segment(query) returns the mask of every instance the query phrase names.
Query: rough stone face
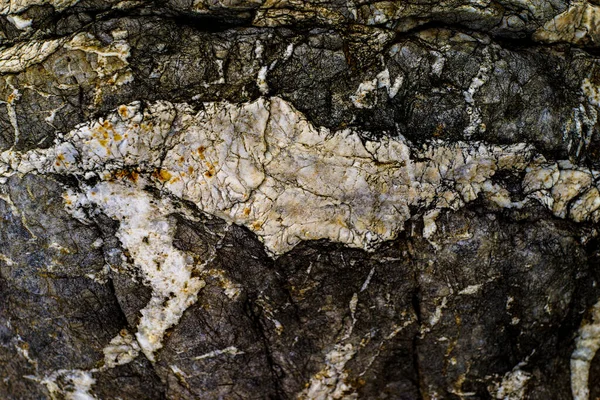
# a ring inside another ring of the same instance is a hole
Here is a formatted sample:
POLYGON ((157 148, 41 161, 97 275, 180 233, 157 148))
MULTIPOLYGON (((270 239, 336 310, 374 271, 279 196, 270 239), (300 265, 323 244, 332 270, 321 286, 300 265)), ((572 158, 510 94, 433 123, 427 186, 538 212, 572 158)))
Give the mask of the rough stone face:
POLYGON ((600 397, 600 308, 598 224, 600 220, 600 62, 600 1, 451 0, 435 2, 363 1, 45 0, 0 1, 0 399, 564 399, 585 400, 600 397))

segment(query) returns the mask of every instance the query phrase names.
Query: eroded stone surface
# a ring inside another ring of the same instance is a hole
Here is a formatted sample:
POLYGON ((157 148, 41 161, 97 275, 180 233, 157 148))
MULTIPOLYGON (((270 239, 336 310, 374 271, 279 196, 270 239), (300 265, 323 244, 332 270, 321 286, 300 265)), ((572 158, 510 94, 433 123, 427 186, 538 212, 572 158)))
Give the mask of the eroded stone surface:
POLYGON ((0 398, 308 398, 436 398, 583 399, 597 396, 597 289, 600 147, 598 139, 599 81, 595 2, 447 1, 432 3, 323 2, 47 1, 2 3, 0 10, 0 331, 0 398))

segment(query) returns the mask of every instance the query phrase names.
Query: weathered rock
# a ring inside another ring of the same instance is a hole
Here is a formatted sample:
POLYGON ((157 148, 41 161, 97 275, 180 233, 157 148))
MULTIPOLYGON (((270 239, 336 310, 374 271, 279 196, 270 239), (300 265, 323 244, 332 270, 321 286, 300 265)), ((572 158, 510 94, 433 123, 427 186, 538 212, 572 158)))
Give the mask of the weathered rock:
POLYGON ((587 399, 599 396, 600 291, 598 287, 600 200, 600 88, 598 3, 594 1, 496 1, 452 0, 438 2, 161 1, 25 0, 0 2, 0 399, 217 399, 221 398, 318 399, 587 399))

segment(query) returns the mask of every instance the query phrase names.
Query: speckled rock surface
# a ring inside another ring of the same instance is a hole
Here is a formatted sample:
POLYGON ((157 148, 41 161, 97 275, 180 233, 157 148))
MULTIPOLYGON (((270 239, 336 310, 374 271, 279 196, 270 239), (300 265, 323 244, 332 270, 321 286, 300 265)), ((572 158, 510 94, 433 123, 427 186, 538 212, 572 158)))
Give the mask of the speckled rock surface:
POLYGON ((600 2, 592 1, 449 0, 445 1, 149 0, 6 0, 0 2, 0 399, 509 399, 594 399, 600 397, 600 361, 595 357, 600 345, 600 123, 600 2))

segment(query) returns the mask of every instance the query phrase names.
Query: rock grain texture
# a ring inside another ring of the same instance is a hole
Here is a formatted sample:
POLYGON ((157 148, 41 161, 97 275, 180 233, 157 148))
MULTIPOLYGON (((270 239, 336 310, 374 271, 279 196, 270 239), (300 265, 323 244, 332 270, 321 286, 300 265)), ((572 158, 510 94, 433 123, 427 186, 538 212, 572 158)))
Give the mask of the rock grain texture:
POLYGON ((453 0, 431 1, 313 0, 0 0, 0 399, 100 400, 105 399, 424 399, 586 400, 600 398, 600 156, 600 2, 595 0, 453 0))

